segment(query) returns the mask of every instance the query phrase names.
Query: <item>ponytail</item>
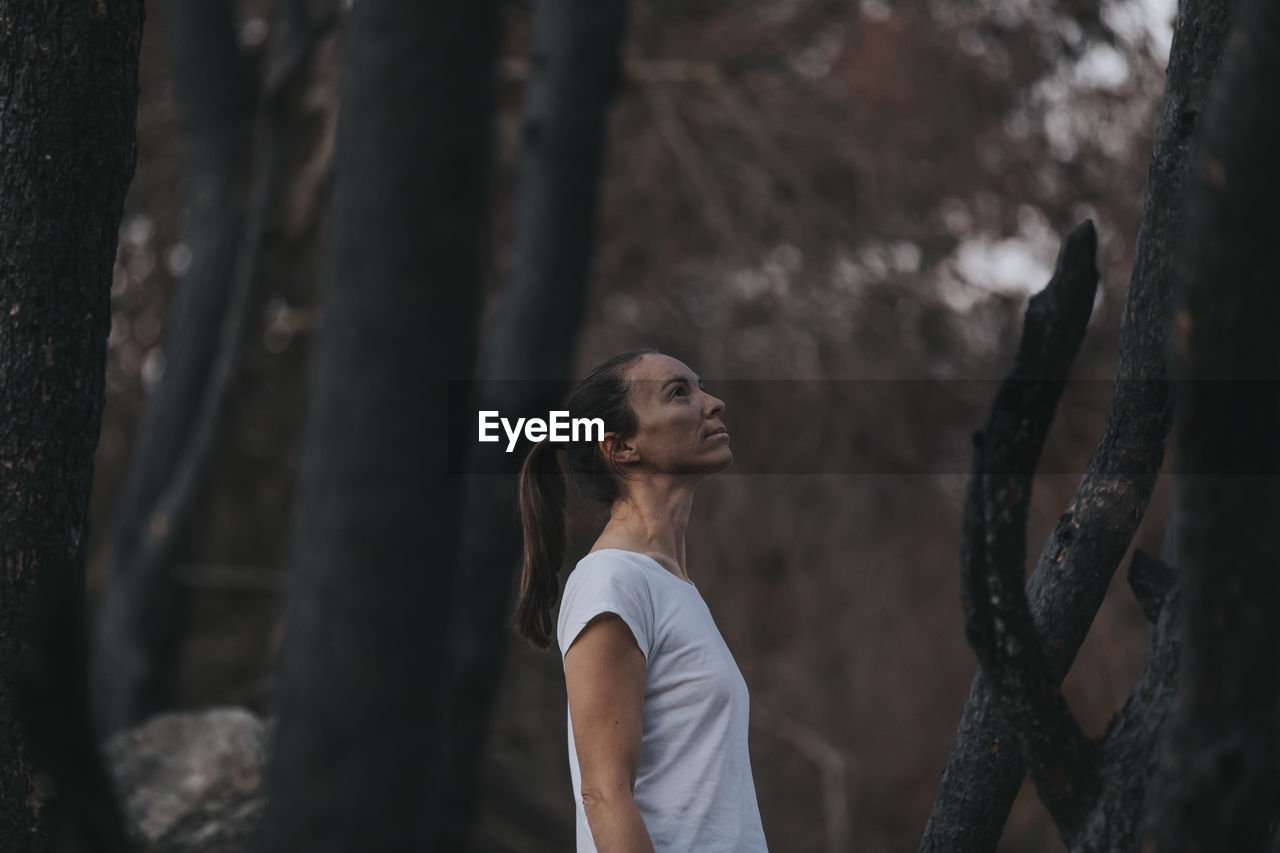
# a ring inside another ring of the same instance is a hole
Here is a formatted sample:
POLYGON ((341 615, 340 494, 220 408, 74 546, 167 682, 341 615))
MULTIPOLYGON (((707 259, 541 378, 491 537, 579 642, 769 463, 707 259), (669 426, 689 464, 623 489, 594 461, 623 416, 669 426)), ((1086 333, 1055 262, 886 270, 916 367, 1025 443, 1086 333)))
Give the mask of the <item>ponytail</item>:
MULTIPOLYGON (((551 612, 559 600, 558 572, 566 551, 566 478, 557 458, 556 447, 547 438, 535 444, 523 462, 519 477, 519 511, 524 534, 520 589, 512 624, 525 639, 538 649, 548 649, 554 640, 551 612)), ((607 429, 626 439, 636 433, 638 422, 629 400, 629 385, 622 376, 625 368, 643 355, 658 352, 647 347, 616 355, 597 366, 573 388, 564 406, 572 417, 600 418, 607 429)), ((591 500, 608 507, 619 497, 622 473, 604 457, 596 441, 583 440, 564 444, 566 465, 580 491, 591 500)))
POLYGON ((554 445, 545 439, 535 444, 523 463, 519 477, 519 508, 523 533, 523 554, 519 595, 515 611, 514 623, 521 635, 538 649, 549 649, 553 639, 551 612, 559 597, 558 573, 564 554, 566 541, 565 520, 566 485, 554 445))

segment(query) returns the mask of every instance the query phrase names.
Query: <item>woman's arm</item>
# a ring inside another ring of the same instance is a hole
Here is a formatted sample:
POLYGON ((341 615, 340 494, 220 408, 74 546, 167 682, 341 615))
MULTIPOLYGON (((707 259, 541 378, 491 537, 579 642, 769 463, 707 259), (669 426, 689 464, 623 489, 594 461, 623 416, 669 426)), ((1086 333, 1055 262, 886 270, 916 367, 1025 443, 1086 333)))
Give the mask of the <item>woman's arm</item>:
POLYGON ((641 740, 646 660, 629 628, 617 614, 606 612, 586 625, 564 655, 567 694, 582 784, 581 798, 594 841, 599 853, 653 853, 654 847, 633 798, 641 740))

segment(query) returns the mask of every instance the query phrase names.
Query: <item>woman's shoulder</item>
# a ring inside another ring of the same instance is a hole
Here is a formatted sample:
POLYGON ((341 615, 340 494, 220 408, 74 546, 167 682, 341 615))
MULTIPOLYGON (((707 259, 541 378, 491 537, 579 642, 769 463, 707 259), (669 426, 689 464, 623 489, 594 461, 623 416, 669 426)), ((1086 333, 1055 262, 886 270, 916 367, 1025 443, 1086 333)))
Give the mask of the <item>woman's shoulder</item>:
POLYGON ((586 554, 579 560, 565 582, 563 597, 567 599, 581 598, 590 599, 605 595, 623 595, 638 601, 653 602, 656 593, 661 593, 661 583, 654 583, 653 569, 646 565, 642 555, 618 549, 597 549, 586 554))
POLYGON ((625 553, 616 553, 604 549, 584 554, 566 580, 560 606, 557 633, 562 649, 566 649, 580 631, 590 620, 603 611, 617 612, 630 627, 647 657, 654 618, 655 600, 648 572, 639 561, 634 561, 625 553))

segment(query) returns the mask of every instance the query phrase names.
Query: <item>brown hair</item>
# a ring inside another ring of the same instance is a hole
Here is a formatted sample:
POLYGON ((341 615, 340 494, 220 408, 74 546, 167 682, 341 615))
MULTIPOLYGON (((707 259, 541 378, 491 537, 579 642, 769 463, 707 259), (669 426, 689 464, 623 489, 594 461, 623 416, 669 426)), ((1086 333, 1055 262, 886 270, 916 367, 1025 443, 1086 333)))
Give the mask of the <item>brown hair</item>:
MULTIPOLYGON (((621 475, 603 454, 597 441, 581 441, 554 445, 545 439, 535 444, 523 463, 519 478, 519 506, 523 535, 523 555, 520 588, 513 621, 520 634, 537 649, 549 649, 553 639, 551 612, 559 598, 560 590, 557 575, 564 556, 566 541, 565 518, 566 480, 555 453, 558 447, 564 448, 567 467, 579 489, 590 499, 610 506, 621 494, 621 475)), ((624 369, 644 354, 657 354, 657 350, 648 347, 617 354, 592 369, 571 391, 563 408, 567 410, 570 418, 601 418, 605 432, 617 432, 622 439, 634 435, 639 423, 629 401, 630 387, 624 380, 624 369)))

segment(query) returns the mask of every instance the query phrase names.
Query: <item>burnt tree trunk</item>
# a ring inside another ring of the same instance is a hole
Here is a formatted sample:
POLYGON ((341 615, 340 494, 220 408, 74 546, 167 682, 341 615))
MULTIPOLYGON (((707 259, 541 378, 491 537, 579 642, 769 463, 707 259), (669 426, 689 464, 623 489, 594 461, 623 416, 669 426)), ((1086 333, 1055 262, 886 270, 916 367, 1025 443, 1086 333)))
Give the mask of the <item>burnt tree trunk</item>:
POLYGON ((258 851, 422 851, 434 836, 428 807, 438 750, 449 645, 449 607, 457 556, 463 480, 448 471, 448 380, 470 378, 474 365, 485 241, 497 18, 497 1, 360 0, 349 14, 341 88, 330 255, 304 441, 283 641, 274 705, 278 720, 266 780, 267 799, 258 851))
POLYGON ((1230 850, 1245 853, 1270 849, 1280 785, 1280 649, 1274 641, 1274 620, 1280 609, 1280 543, 1274 534, 1280 507, 1280 298, 1271 258, 1280 228, 1280 167, 1276 160, 1280 123, 1273 96, 1280 81, 1280 2, 1249 0, 1232 32, 1224 68, 1206 113, 1194 167, 1194 183, 1177 266, 1173 358, 1179 390, 1174 490, 1184 618, 1180 688, 1159 766, 1150 831, 1158 851, 1230 850))
MULTIPOLYGON (((512 272, 496 319, 486 338, 475 396, 477 410, 497 410, 505 416, 542 416, 563 404, 583 314, 593 242, 598 179, 604 157, 607 110, 619 77, 619 54, 626 14, 624 0, 546 0, 535 7, 525 105, 512 272)), ((468 501, 454 602, 453 684, 437 803, 441 811, 441 849, 463 849, 471 823, 477 778, 506 644, 512 582, 521 557, 521 536, 516 509, 516 477, 529 448, 524 442, 513 452, 483 452, 478 448, 470 463, 468 501)))
MULTIPOLYGON (((1060 684, 1070 668, 1118 566, 1144 514, 1163 460, 1165 440, 1172 422, 1172 390, 1166 367, 1165 341, 1169 298, 1169 259, 1181 229, 1189 146, 1224 47, 1230 16, 1230 0, 1181 0, 1170 54, 1166 86, 1151 164, 1143 216, 1120 332, 1117 384, 1107 427, 1074 498, 1044 545, 1026 591, 1038 635, 1046 639, 1051 679, 1060 684)), ((982 670, 973 682, 920 847, 921 853, 988 853, 995 850, 1025 771, 1023 758, 982 670)))
POLYGON ((84 603, 84 571, 92 466, 103 406, 112 271, 124 198, 134 170, 139 51, 143 10, 141 0, 95 3, 0 1, 0 530, 0 757, 0 849, 20 853, 51 850, 125 850, 123 826, 89 716, 84 603))

